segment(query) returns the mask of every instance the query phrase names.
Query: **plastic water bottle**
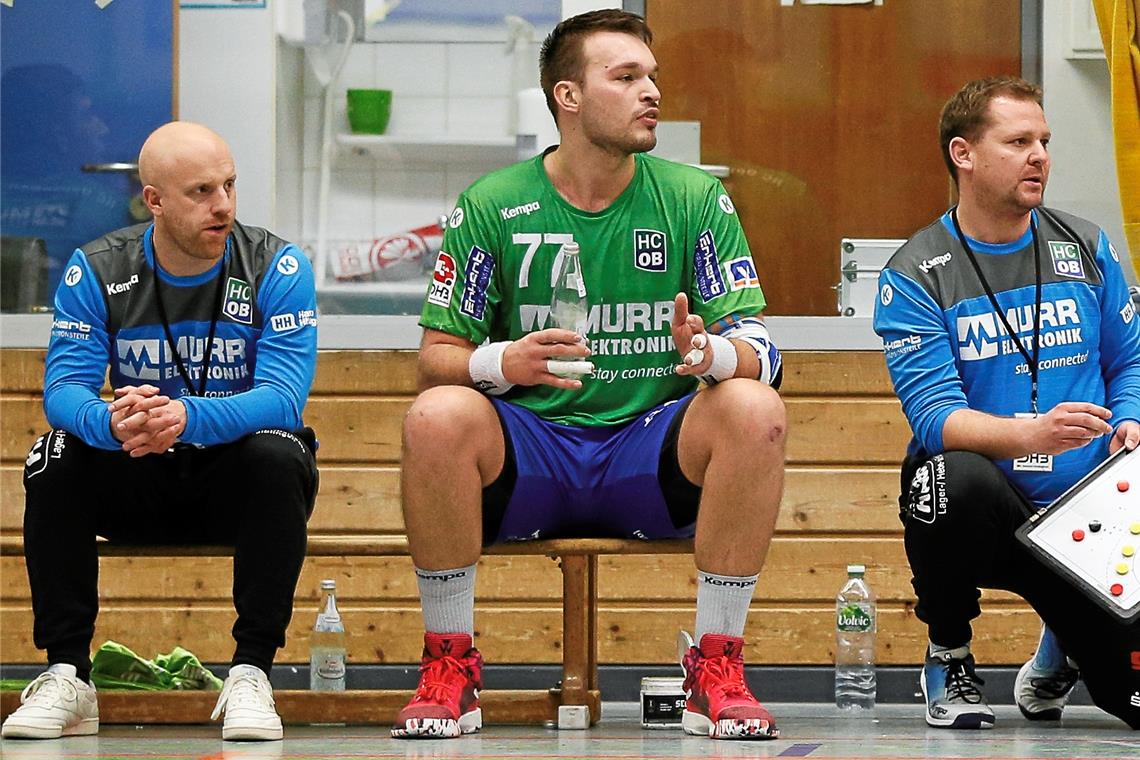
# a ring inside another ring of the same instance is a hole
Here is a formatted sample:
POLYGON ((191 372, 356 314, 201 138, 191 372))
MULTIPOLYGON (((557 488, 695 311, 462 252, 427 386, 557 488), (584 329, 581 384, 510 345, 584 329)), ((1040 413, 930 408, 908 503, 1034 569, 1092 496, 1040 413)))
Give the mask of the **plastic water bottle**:
POLYGON ((336 604, 336 581, 327 579, 320 582, 323 599, 310 640, 310 689, 314 691, 343 691, 345 687, 346 665, 346 638, 344 626, 336 604))
MULTIPOLYGON (((589 308, 579 255, 580 250, 577 242, 570 242, 562 245, 556 274, 554 279, 550 311, 550 326, 574 331, 584 338, 586 334, 589 308)), ((571 373, 559 372, 556 365, 567 361, 552 358, 553 374, 564 376, 578 376, 571 373)))
POLYGON ((876 603, 874 594, 864 579, 865 567, 861 565, 847 565, 848 579, 837 595, 836 605, 835 699, 837 707, 870 709, 874 707, 876 697, 875 642, 877 619, 876 603))

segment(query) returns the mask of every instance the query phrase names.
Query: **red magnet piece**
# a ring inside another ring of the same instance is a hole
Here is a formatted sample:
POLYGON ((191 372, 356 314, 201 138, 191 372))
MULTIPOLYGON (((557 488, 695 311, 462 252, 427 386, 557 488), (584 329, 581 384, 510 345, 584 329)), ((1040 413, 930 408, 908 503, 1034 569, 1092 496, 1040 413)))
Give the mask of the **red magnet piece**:
POLYGON ((1122 584, 1117 583, 1110 586, 1110 593, 1114 596, 1121 596, 1123 592, 1123 588, 1122 584))
POLYGON ((1117 488, 1119 492, 1124 492, 1128 491, 1130 486, 1129 481, 1125 480, 1122 480, 1117 483, 1117 488))
POLYGON ((1084 530, 1080 529, 1076 529, 1072 531, 1072 539, 1077 542, 1081 541, 1085 538, 1085 534, 1084 530))

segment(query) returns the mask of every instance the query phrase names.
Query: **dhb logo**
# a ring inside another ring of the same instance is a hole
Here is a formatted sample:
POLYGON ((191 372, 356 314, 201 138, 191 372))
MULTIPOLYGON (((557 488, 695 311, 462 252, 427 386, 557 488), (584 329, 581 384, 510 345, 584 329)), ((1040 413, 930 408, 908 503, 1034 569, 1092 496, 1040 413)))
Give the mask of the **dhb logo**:
POLYGON ((657 230, 647 229, 635 229, 633 233, 634 239, 634 267, 640 270, 650 272, 665 272, 667 268, 667 239, 665 233, 657 230))
POLYGON ((225 315, 234 321, 248 325, 252 325, 252 289, 248 283, 238 278, 229 277, 225 287, 225 297, 223 303, 222 310, 225 315))

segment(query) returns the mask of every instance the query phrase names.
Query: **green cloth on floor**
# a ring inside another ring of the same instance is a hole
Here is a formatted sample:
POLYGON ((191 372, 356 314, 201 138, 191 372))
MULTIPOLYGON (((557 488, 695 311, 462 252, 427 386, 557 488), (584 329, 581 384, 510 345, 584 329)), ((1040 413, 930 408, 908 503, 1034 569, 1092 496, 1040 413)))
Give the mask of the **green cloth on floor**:
POLYGON ((99 689, 172 690, 221 690, 223 682, 203 666, 195 655, 179 646, 167 654, 159 654, 152 660, 144 659, 125 646, 113 641, 106 641, 96 652, 92 661, 91 682, 99 689))

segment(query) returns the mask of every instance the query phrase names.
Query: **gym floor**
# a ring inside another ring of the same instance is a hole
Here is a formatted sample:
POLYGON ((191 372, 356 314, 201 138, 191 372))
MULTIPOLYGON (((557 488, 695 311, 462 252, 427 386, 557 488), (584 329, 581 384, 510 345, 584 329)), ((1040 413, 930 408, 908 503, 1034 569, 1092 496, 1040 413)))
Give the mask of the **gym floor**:
POLYGON ((98 737, 73 737, 49 741, 2 741, 0 752, 6 760, 34 760, 104 758, 206 758, 210 760, 316 760, 322 758, 558 758, 608 758, 613 760, 728 757, 881 758, 1132 758, 1140 758, 1140 734, 1092 706, 1070 705, 1060 725, 1026 722, 1012 705, 996 705, 997 727, 984 731, 952 731, 927 728, 919 704, 886 704, 869 713, 847 714, 830 705, 797 703, 769 704, 783 732, 779 740, 759 742, 714 741, 685 735, 679 730, 642 730, 636 703, 605 703, 601 723, 588 731, 560 731, 535 727, 485 727, 481 733, 450 740, 397 741, 390 738, 386 727, 286 726, 284 741, 261 743, 221 742, 219 726, 103 726, 98 737))

